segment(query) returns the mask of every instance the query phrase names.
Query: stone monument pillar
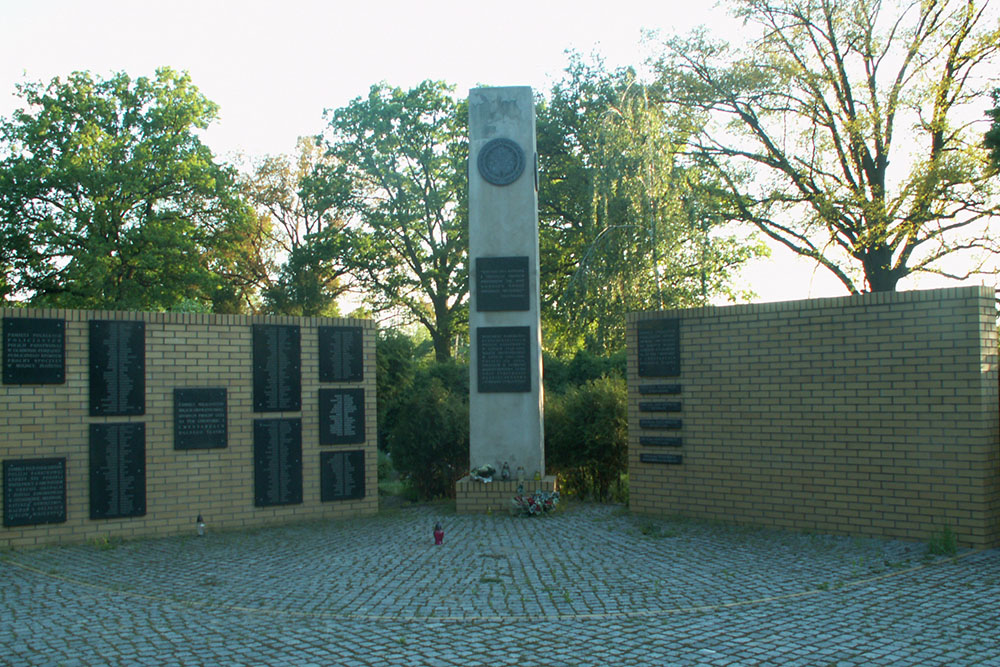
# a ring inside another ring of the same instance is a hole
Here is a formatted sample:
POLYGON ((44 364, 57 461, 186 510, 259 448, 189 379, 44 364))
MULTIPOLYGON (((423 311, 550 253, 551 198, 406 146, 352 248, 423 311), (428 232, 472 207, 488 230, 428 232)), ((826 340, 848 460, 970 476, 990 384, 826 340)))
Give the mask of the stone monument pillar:
MULTIPOLYGON (((498 481, 505 463, 510 472, 511 488, 515 488, 520 474, 526 491, 553 487, 554 480, 544 480, 544 461, 541 333, 540 329, 536 151, 534 101, 530 87, 500 87, 471 89, 469 100, 470 155, 469 159, 470 367, 470 466, 494 465, 498 481)), ((481 503, 463 503, 463 494, 476 489, 463 479, 457 489, 459 512, 494 509, 481 503)), ((507 488, 492 487, 493 491, 505 496, 507 488)))

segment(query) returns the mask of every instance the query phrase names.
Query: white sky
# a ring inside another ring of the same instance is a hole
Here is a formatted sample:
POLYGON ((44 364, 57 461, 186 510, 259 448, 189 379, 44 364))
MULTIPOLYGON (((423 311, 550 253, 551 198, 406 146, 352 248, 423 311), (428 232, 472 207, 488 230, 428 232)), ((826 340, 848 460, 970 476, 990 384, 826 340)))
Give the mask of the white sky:
MULTIPOLYGON (((406 88, 426 79, 440 79, 456 85, 460 96, 476 85, 528 85, 543 91, 559 78, 567 62, 565 50, 599 51, 611 66, 641 63, 645 56, 640 41, 642 27, 680 34, 704 23, 718 36, 733 40, 740 28, 722 9, 698 0, 509 0, 498 2, 475 0, 368 0, 364 2, 297 0, 177 0, 168 3, 139 0, 0 0, 0 115, 5 117, 20 104, 13 91, 19 80, 44 81, 80 69, 104 76, 123 69, 133 76, 151 75, 159 65, 188 71, 200 91, 220 106, 221 120, 208 129, 205 139, 217 154, 227 158, 239 151, 255 156, 293 151, 297 137, 321 132, 323 109, 341 107, 379 81, 406 88)), ((763 301, 844 295, 844 288, 824 270, 779 249, 771 258, 745 271, 744 279, 763 301)), ((904 288, 933 286, 928 282, 910 282, 904 288)))

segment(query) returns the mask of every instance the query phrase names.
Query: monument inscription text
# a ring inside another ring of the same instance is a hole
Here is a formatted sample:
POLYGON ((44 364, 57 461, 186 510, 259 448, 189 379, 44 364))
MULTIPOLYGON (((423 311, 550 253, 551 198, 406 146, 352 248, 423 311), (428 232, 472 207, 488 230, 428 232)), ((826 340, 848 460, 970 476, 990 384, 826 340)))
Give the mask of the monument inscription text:
POLYGON ((65 380, 65 322, 61 319, 25 318, 3 318, 3 359, 2 380, 3 384, 62 384, 65 380))
POLYGON ((476 330, 477 342, 477 388, 480 393, 531 392, 531 328, 526 326, 514 326, 512 327, 480 327, 476 330))
POLYGON ((223 448, 227 446, 227 388, 174 388, 174 449, 196 449, 223 448))
POLYGON ((141 321, 107 321, 91 320, 89 324, 90 396, 90 416, 121 416, 142 415, 145 411, 145 323, 141 321))
POLYGON ((49 458, 43 459, 3 460, 3 500, 4 504, 3 525, 7 527, 53 523, 61 523, 66 521, 66 458, 49 458))

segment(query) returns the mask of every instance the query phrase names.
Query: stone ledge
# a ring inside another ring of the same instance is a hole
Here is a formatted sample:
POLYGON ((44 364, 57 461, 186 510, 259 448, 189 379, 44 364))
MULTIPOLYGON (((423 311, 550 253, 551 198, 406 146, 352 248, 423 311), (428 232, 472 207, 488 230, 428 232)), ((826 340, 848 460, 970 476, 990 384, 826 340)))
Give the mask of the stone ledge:
POLYGON ((494 512, 506 512, 510 508, 512 499, 518 492, 518 486, 523 484, 523 492, 529 494, 537 491, 552 492, 557 491, 557 478, 553 476, 546 476, 539 480, 482 482, 473 480, 468 475, 456 482, 456 511, 460 514, 482 514, 494 512))

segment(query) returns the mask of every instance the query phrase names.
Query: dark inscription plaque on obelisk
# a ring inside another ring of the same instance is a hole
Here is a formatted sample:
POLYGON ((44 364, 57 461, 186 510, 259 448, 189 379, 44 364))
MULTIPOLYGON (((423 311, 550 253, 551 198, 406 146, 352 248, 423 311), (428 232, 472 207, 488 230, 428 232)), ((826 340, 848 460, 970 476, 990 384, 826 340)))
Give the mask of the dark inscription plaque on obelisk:
POLYGON ((531 391, 531 328, 526 326, 512 327, 480 327, 476 330, 477 342, 477 388, 480 393, 515 393, 531 391))
POLYGON ((295 325, 253 325, 253 403, 255 412, 296 411, 301 410, 301 382, 300 327, 295 325))
POLYGON ((8 527, 53 523, 61 523, 66 521, 66 458, 43 459, 3 460, 3 499, 4 503, 3 526, 8 527))
POLYGON ((142 516, 146 515, 145 478, 145 425, 141 423, 124 423, 120 424, 90 424, 90 519, 100 519, 142 516))
POLYGON ((480 257, 476 259, 476 310, 481 311, 526 311, 530 308, 529 291, 529 259, 526 255, 518 257, 480 257))
POLYGON ((364 395, 364 389, 319 389, 320 444, 356 444, 365 442, 364 395))
POLYGON ((254 497, 256 506, 270 506, 302 503, 303 493, 302 464, 302 419, 254 419, 254 497))
POLYGON ((227 447, 227 397, 226 388, 174 388, 174 449, 197 449, 222 448, 227 447))
POLYGON ((321 502, 365 498, 364 454, 362 450, 337 452, 322 452, 320 456, 321 470, 321 502))
POLYGON ((679 320, 675 319, 668 320, 648 320, 639 322, 637 328, 637 343, 638 373, 640 377, 665 377, 676 376, 680 374, 680 345, 679 320))
POLYGON ((17 318, 3 318, 3 361, 2 378, 3 384, 59 384, 65 382, 65 321, 61 319, 17 318))
POLYGON ((93 320, 89 322, 90 396, 90 416, 115 416, 142 415, 145 411, 145 386, 144 321, 101 321, 93 320))
POLYGON ((318 328, 319 350, 319 381, 324 382, 357 382, 363 380, 363 340, 361 327, 339 327, 325 326, 318 328))

